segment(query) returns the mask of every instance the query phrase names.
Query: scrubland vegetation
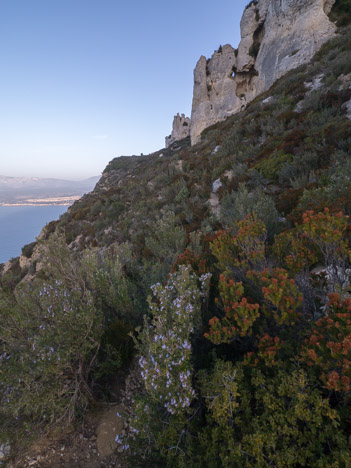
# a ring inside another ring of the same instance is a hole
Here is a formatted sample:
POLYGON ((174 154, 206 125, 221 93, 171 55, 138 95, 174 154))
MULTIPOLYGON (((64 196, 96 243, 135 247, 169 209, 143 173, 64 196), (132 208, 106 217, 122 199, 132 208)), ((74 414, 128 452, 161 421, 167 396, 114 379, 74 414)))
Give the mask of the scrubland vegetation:
POLYGON ((82 418, 87 408, 112 400, 109 391, 112 379, 135 358, 140 364, 141 391, 135 394, 133 407, 126 409, 127 436, 117 438, 116 446, 122 445, 133 466, 212 467, 351 467, 351 259, 350 238, 351 192, 351 124, 344 104, 351 100, 351 26, 345 26, 349 17, 348 2, 339 2, 333 12, 344 26, 339 35, 320 50, 311 63, 289 73, 240 113, 205 130, 200 143, 191 148, 186 140, 149 156, 118 158, 109 163, 97 188, 75 204, 60 220, 47 226, 44 238, 36 245, 23 249, 32 264, 21 269, 17 260, 1 279, 0 304, 0 444, 10 444, 12 458, 38 435, 55 431, 82 418), (213 194, 213 182, 220 180, 219 189, 213 194), (310 90, 317 78, 321 85, 310 90), (216 207, 208 201, 215 195, 216 207))

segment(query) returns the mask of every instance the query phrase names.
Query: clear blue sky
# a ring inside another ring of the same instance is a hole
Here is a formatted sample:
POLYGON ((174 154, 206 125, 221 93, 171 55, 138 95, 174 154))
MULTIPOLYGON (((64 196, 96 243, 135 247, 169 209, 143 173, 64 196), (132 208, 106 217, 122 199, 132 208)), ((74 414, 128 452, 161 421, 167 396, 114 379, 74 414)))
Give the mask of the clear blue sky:
POLYGON ((200 55, 210 56, 219 45, 229 43, 236 47, 240 41, 239 22, 247 0, 223 0, 215 3, 209 0, 148 0, 2 0, 0 7, 0 175, 49 177, 79 179, 100 174, 111 159, 119 155, 146 154, 164 147, 164 137, 170 133, 174 113, 178 112, 190 115, 193 83, 193 70, 200 55))

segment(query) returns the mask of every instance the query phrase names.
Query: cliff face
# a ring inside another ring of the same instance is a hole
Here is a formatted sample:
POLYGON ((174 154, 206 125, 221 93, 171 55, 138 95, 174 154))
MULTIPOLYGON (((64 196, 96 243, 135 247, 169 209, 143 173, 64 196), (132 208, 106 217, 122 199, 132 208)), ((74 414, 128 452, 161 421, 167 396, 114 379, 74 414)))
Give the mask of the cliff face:
POLYGON ((279 78, 290 70, 310 61, 316 51, 335 34, 336 26, 327 18, 336 0, 260 0, 251 2, 245 10, 241 22, 241 41, 237 50, 229 45, 225 45, 215 52, 208 61, 203 55, 199 60, 194 71, 194 89, 191 119, 191 140, 193 145, 199 141, 201 132, 207 127, 243 109, 248 102, 267 89, 279 78))
POLYGON ((194 71, 194 86, 191 121, 191 138, 192 144, 195 144, 198 140, 202 130, 216 122, 225 118, 240 109, 241 103, 236 94, 236 83, 233 76, 233 68, 236 64, 235 49, 229 45, 225 45, 212 55, 211 60, 207 60, 203 55, 199 60, 194 71))

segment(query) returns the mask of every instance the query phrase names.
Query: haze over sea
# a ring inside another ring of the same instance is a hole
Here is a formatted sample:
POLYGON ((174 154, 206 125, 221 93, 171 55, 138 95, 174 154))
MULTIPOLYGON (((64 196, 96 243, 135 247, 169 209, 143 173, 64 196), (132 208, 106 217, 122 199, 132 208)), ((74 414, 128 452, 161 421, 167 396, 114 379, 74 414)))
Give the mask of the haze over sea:
POLYGON ((14 257, 21 255, 21 248, 25 245, 34 241, 44 226, 51 221, 56 219, 67 210, 67 206, 0 206, 0 263, 3 263, 14 257))

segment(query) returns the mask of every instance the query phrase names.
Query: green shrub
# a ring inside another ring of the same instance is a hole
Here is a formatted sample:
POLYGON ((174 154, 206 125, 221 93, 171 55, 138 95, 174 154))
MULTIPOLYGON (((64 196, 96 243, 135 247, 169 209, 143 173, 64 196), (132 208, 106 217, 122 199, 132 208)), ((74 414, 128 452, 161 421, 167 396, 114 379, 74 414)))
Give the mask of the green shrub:
POLYGON ((280 150, 279 150, 267 159, 260 162, 253 167, 262 174, 266 178, 271 181, 277 181, 278 177, 278 174, 280 170, 285 164, 291 162, 292 158, 291 154, 287 154, 280 150))
POLYGON ((184 250, 186 241, 186 236, 184 228, 180 224, 174 212, 170 211, 164 211, 161 218, 157 221, 153 227, 152 234, 145 239, 145 245, 154 256, 161 261, 165 268, 169 271, 177 256, 184 250))
POLYGON ((339 420, 337 412, 333 410, 304 372, 300 369, 292 369, 288 371, 278 371, 272 378, 254 369, 251 375, 239 366, 234 366, 228 362, 217 361, 213 371, 202 373, 200 379, 201 391, 209 413, 206 427, 199 436, 192 450, 193 460, 186 466, 231 467, 235 466, 256 467, 275 467, 318 466, 324 467, 337 466, 347 466, 349 458, 349 447, 346 438, 338 432, 339 420))
POLYGON ((188 199, 190 194, 190 193, 184 179, 181 179, 181 181, 178 185, 177 183, 177 188, 178 192, 175 198, 175 200, 177 203, 181 203, 183 201, 188 199))
POLYGON ((336 24, 340 27, 348 25, 351 21, 351 17, 350 13, 351 9, 351 1, 349 0, 336 0, 335 4, 334 4, 329 16, 332 21, 336 22, 336 24))
POLYGON ((272 198, 265 194, 261 190, 257 190, 254 192, 249 192, 245 185, 241 184, 237 192, 232 192, 223 197, 221 204, 220 220, 225 228, 231 228, 235 226, 236 222, 242 220, 249 214, 256 213, 259 219, 263 221, 266 226, 270 238, 272 238, 278 227, 279 216, 272 198))
POLYGON ((37 243, 36 242, 32 242, 32 243, 25 245, 22 249, 22 255, 26 257, 26 258, 30 258, 32 255, 34 249, 37 243))
MULTIPOLYGON (((319 166, 319 155, 315 152, 306 151, 294 155, 290 161, 281 167, 277 174, 281 184, 288 184, 292 181, 301 178, 307 178, 307 182, 309 179, 310 172, 318 168, 319 166)), ((308 184, 306 182, 303 186, 308 184)), ((293 188, 299 188, 298 186, 293 188)))

